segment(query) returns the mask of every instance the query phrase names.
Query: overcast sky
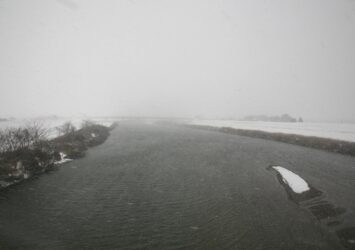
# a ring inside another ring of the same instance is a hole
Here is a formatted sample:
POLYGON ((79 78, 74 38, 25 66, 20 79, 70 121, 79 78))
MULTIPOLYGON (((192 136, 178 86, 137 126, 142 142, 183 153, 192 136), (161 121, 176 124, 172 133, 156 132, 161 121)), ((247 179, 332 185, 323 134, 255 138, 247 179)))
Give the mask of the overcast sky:
POLYGON ((74 115, 191 116, 220 117, 242 117, 249 114, 261 114, 274 115, 285 113, 310 120, 355 121, 355 0, 349 0, 179 0, 0 0, 0 116, 74 115))

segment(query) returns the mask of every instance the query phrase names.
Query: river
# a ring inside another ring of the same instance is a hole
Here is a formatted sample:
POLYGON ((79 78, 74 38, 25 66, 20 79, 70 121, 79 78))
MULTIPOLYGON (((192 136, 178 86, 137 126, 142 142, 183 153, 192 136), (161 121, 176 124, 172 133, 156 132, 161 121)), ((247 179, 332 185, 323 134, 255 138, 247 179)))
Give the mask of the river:
MULTIPOLYGON (((286 165, 302 165, 306 154, 313 165, 322 165, 323 169, 331 171, 333 164, 348 165, 355 163, 353 158, 313 150, 314 158, 309 149, 262 140, 183 128, 144 124, 123 123, 116 129, 105 143, 89 150, 86 157, 63 165, 53 171, 2 191, 0 195, 0 249, 342 249, 337 237, 308 213, 290 201, 274 174, 266 169, 267 165, 274 163, 286 165)), ((335 201, 349 208, 354 206, 354 201, 344 198, 335 201)), ((339 191, 350 195, 349 186, 341 187, 339 191)), ((312 181, 312 172, 303 171, 312 181)), ((354 174, 354 170, 347 168, 348 173, 354 174)))

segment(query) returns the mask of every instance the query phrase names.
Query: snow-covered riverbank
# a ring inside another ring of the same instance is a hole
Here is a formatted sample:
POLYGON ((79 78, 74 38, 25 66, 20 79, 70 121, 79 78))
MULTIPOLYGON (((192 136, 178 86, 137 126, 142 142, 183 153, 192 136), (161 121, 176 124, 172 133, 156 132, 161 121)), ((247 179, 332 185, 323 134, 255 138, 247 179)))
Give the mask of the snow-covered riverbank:
POLYGON ((328 138, 347 141, 355 142, 355 123, 310 123, 312 122, 294 123, 270 122, 244 121, 228 120, 193 120, 188 122, 188 124, 195 125, 202 125, 216 127, 227 127, 239 129, 254 130, 277 133, 294 134, 308 136, 314 136, 324 138, 328 138))
POLYGON ((84 156, 87 149, 94 146, 101 144, 107 139, 110 134, 110 132, 117 124, 111 124, 111 126, 105 126, 93 124, 63 135, 50 140, 40 141, 40 143, 34 144, 27 147, 21 148, 11 151, 5 151, 0 154, 0 190, 9 186, 23 181, 34 175, 37 175, 51 170, 56 166, 68 162, 72 159, 80 158, 84 156))

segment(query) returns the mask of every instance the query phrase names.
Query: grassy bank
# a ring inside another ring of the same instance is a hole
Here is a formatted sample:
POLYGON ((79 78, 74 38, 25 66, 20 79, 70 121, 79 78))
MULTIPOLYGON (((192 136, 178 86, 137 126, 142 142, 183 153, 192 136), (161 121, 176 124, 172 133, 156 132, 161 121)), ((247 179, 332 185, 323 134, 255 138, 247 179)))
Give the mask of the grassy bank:
POLYGON ((226 127, 216 127, 200 125, 184 125, 191 128, 192 128, 216 131, 228 134, 244 136, 263 139, 270 140, 292 144, 317 149, 324 150, 330 152, 342 154, 344 155, 355 156, 355 143, 353 142, 344 141, 332 139, 292 134, 279 133, 275 133, 253 130, 238 129, 226 127))
POLYGON ((70 159, 76 159, 84 156, 87 149, 102 143, 107 139, 110 134, 110 131, 117 125, 115 124, 109 127, 91 123, 78 130, 72 130, 52 140, 43 140, 43 139, 24 147, 20 147, 15 150, 10 150, 0 153, 0 189, 22 181, 31 177, 31 176, 40 174, 50 170, 60 163, 62 163, 70 159))

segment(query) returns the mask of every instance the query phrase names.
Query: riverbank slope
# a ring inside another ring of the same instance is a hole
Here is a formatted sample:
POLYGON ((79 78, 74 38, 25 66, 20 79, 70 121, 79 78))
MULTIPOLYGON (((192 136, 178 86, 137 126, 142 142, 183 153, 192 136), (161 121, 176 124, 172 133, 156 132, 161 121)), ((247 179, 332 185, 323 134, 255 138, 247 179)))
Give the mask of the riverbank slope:
POLYGON ((83 128, 47 141, 42 141, 30 147, 10 152, 5 152, 0 155, 0 190, 14 184, 21 182, 31 177, 51 170, 58 165, 74 159, 80 158, 85 156, 85 153, 88 148, 102 144, 107 139, 110 134, 110 132, 117 124, 108 127, 96 124, 92 124, 83 128))

